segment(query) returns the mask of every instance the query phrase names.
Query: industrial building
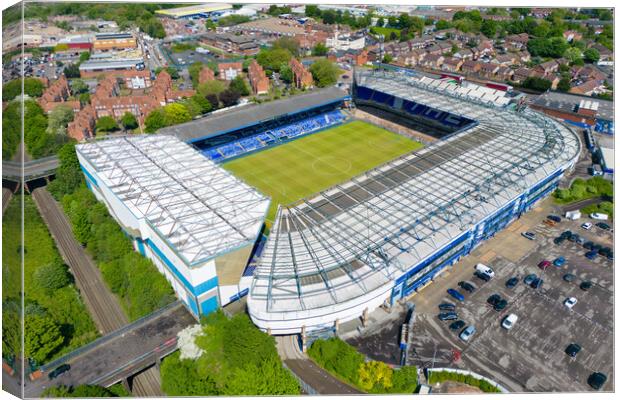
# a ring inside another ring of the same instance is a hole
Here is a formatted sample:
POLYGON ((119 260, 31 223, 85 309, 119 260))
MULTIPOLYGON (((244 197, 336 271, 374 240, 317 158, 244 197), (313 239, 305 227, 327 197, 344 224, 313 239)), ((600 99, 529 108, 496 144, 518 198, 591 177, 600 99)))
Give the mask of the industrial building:
POLYGON ((177 19, 186 18, 205 18, 216 17, 227 11, 234 9, 231 4, 221 3, 207 3, 209 4, 196 5, 174 8, 156 10, 155 13, 160 16, 177 19))
MULTIPOLYGON (((269 204, 269 200, 206 158, 191 146, 172 136, 146 135, 115 138, 77 145, 77 154, 89 187, 100 201, 104 202, 110 212, 133 242, 137 251, 150 258, 171 284, 177 295, 194 315, 206 314, 227 303, 245 289, 240 278, 261 228, 269 204)), ((250 282, 246 279, 246 289, 250 282)))

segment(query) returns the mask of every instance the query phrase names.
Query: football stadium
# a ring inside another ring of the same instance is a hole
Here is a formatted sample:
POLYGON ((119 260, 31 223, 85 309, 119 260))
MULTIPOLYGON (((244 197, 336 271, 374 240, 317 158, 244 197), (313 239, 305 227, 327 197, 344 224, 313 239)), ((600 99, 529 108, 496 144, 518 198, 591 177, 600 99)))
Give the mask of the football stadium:
POLYGON ((328 330, 340 323, 365 316, 380 305, 390 306, 432 281, 435 276, 516 219, 555 189, 564 173, 575 165, 581 144, 573 131, 551 118, 527 108, 501 90, 397 71, 355 70, 351 94, 332 87, 273 102, 234 108, 183 124, 165 128, 154 135, 111 138, 77 145, 78 156, 89 186, 135 242, 135 249, 153 260, 195 317, 247 296, 247 311, 257 327, 275 335, 328 330), (396 123, 433 140, 421 144, 411 135, 393 132, 377 121, 396 123))

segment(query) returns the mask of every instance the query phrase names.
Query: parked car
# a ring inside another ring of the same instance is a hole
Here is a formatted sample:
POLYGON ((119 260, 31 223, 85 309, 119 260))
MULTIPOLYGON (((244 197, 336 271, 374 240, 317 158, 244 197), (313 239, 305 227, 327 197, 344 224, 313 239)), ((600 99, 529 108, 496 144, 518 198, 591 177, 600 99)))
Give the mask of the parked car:
POLYGON ((468 341, 475 333, 476 332, 475 327, 470 325, 471 326, 469 326, 463 330, 459 336, 461 340, 466 341, 468 341))
POLYGON ((579 286, 581 290, 586 291, 590 289, 593 285, 594 284, 590 281, 583 281, 579 286))
POLYGON ((586 230, 590 230, 592 228, 593 224, 590 222, 586 222, 582 224, 581 227, 582 228, 586 230))
POLYGON ((509 314, 502 322, 502 327, 508 330, 510 330, 518 320, 518 316, 515 314, 509 314))
POLYGON ((590 386, 594 389, 596 390, 600 390, 603 386, 607 380, 607 376, 604 374, 599 372, 595 372, 589 376, 587 381, 590 386))
POLYGON ((570 357, 575 358, 576 356, 580 351, 581 350, 581 346, 580 345, 575 343, 572 343, 565 349, 565 353, 570 356, 570 357))
POLYGON ((535 234, 533 232, 529 232, 530 231, 526 232, 522 232, 521 235, 526 238, 530 240, 534 240, 535 238, 535 234))
POLYGON ((607 247, 601 247, 603 248, 599 249, 598 254, 603 256, 607 256, 612 250, 611 248, 607 247))
POLYGON ((508 279, 505 284, 507 288, 511 289, 515 287, 518 283, 519 279, 517 277, 513 277, 509 279, 508 279))
POLYGON ((52 370, 48 375, 48 379, 52 380, 65 373, 69 371, 71 368, 69 364, 63 364, 52 370))
POLYGON ((606 220, 609 218, 607 214, 601 213, 592 213, 591 215, 590 213, 590 218, 597 220, 606 220))
POLYGON ((608 253, 606 257, 607 257, 607 259, 612 261, 614 260, 614 256, 613 251, 612 251, 608 253))
POLYGON ((438 314, 438 317, 441 321, 454 320, 458 319, 458 317, 456 313, 454 312, 445 312, 447 313, 442 313, 438 314))
POLYGON ((599 223, 594 224, 601 229, 606 230, 612 229, 611 228, 609 224, 603 222, 599 222, 599 223))
POLYGON ((458 282, 458 286, 462 288, 464 290, 470 293, 472 293, 474 292, 476 288, 471 284, 467 282, 463 281, 458 282))
POLYGON ((458 291, 452 288, 447 290, 447 293, 451 296, 457 300, 462 302, 463 301, 465 300, 464 296, 458 291))
POLYGON ((563 239, 567 239, 573 235, 572 231, 568 230, 562 233, 560 237, 565 238, 563 239))
POLYGON ((453 322, 449 325, 449 329, 456 331, 461 329, 465 326, 465 322, 461 320, 456 320, 458 321, 453 322))
POLYGON ((484 281, 487 282, 492 279, 491 278, 489 275, 482 273, 478 271, 476 271, 475 273, 474 271, 474 276, 475 276, 484 281))
POLYGON ((553 261, 553 265, 557 267, 561 267, 565 265, 566 261, 564 257, 560 256, 553 261))
POLYGON ((582 245, 585 243, 586 239, 584 237, 578 236, 577 240, 576 238, 576 243, 582 245))
POLYGON ((577 302, 577 299, 574 297, 569 297, 564 301, 563 305, 569 309, 572 309, 577 302))
POLYGON ((535 274, 528 274, 524 279, 524 283, 527 285, 531 285, 532 282, 536 279, 537 279, 537 275, 535 274))
POLYGON ((585 253, 585 257, 591 260, 594 260, 598 254, 598 251, 594 250, 592 250, 585 253))
POLYGON ((590 241, 583 243, 583 247, 588 250, 592 250, 592 249, 594 245, 594 243, 590 241))
POLYGON ((494 271, 486 265, 479 263, 475 266, 476 271, 487 275, 492 278, 494 277, 494 271))
POLYGON ((561 217, 556 215, 548 215, 547 218, 548 219, 557 223, 560 222, 561 222, 561 217))
POLYGON ((561 237, 558 237, 553 240, 554 244, 559 245, 563 243, 566 239, 565 239, 561 237))
POLYGON ((563 276, 563 280, 567 282, 573 282, 575 280, 576 276, 573 274, 568 273, 563 276))
POLYGON ((530 283, 531 288, 536 289, 540 288, 543 284, 544 282, 542 278, 537 278, 533 280, 531 284, 530 283))
POLYGON ((543 270, 551 265, 551 262, 547 260, 542 260, 538 265, 539 268, 543 270))
POLYGON ((503 299, 500 299, 494 307, 494 310, 500 312, 498 311, 502 311, 507 305, 508 304, 507 300, 502 298, 503 299))
POLYGON ((487 303, 491 305, 491 306, 495 306, 501 299, 501 297, 499 294, 495 293, 496 294, 493 294, 487 298, 487 303))
POLYGON ((454 311, 456 307, 454 304, 448 303, 443 303, 438 305, 438 308, 443 311, 454 311))

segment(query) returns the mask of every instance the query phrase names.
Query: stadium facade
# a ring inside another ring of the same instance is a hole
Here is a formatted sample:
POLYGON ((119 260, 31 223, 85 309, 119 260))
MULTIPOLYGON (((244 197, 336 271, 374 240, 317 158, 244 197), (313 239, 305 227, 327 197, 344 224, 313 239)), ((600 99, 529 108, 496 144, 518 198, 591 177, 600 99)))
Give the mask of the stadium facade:
POLYGON ((77 154, 90 188, 107 207, 133 241, 136 249, 153 260, 194 315, 206 314, 247 294, 249 316, 259 328, 274 334, 321 331, 362 316, 384 304, 389 305, 415 292, 482 242, 491 237, 555 189, 564 172, 573 167, 581 148, 576 134, 551 118, 523 107, 518 107, 500 91, 388 71, 357 72, 351 94, 357 106, 380 111, 434 132, 439 140, 422 149, 405 155, 315 195, 280 208, 266 241, 262 231, 270 200, 224 170, 218 163, 310 134, 348 120, 339 109, 352 98, 335 87, 256 106, 246 106, 161 130, 159 135, 111 138, 78 145, 77 154))
POLYGON ((574 166, 580 150, 580 141, 571 130, 549 118, 526 108, 516 109, 502 92, 454 84, 447 81, 378 71, 356 73, 353 97, 356 104, 363 104, 414 118, 425 118, 452 125, 455 129, 441 140, 421 150, 405 155, 312 197, 279 209, 267 243, 256 269, 248 298, 249 315, 258 327, 274 334, 287 334, 334 328, 336 324, 359 318, 383 304, 390 305, 425 285, 446 267, 455 263, 483 241, 490 238, 555 189, 564 172, 574 166))

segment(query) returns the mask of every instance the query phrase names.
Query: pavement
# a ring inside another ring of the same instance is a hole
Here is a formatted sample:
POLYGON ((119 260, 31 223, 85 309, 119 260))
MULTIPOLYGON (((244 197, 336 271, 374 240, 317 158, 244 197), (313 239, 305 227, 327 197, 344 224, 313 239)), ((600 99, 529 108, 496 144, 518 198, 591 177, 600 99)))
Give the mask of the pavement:
POLYGON ((2 188, 2 213, 3 215, 6 209, 7 208, 12 196, 12 191, 6 188, 2 188))
MULTIPOLYGON (((74 237, 70 224, 60 206, 45 188, 36 188, 32 194, 35 202, 43 219, 46 223, 63 259, 69 267, 75 278, 76 284, 94 322, 101 334, 110 333, 128 324, 129 322, 117 299, 110 291, 103 279, 99 270, 92 259, 74 237)), ((155 396, 164 394, 160 390, 161 385, 158 373, 151 368, 134 378, 134 394, 142 396, 155 396)))

